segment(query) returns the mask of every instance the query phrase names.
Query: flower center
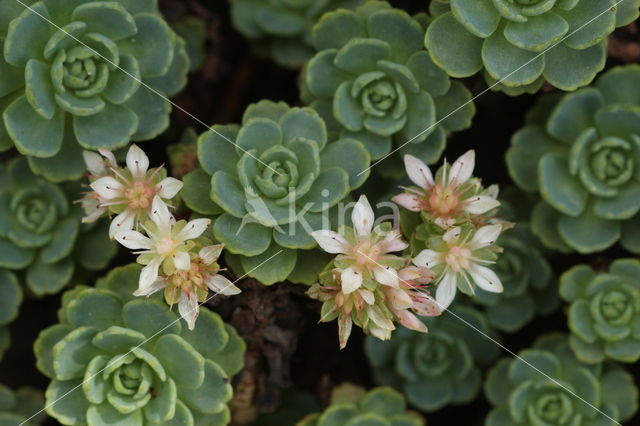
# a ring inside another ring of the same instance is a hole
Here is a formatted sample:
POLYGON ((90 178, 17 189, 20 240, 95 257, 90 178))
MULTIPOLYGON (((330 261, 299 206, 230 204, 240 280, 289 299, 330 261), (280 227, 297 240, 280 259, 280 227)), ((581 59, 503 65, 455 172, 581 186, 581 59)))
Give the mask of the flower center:
POLYGON ((457 246, 452 246, 445 257, 445 261, 450 267, 454 272, 460 272, 469 268, 471 263, 470 260, 472 253, 470 249, 465 247, 457 246))
POLYGON ((160 239, 156 244, 156 250, 158 254, 165 256, 171 255, 175 251, 176 243, 173 239, 166 237, 160 239))
POLYGON ((381 252, 380 248, 378 244, 372 244, 370 240, 367 239, 359 242, 354 248, 353 250, 356 263, 362 265, 370 264, 374 264, 378 262, 381 252))
POLYGON ((443 187, 440 185, 436 185, 429 196, 428 201, 429 210, 433 213, 441 217, 450 217, 456 213, 459 203, 459 198, 456 189, 449 185, 443 187))
POLYGON ((155 189, 145 182, 137 181, 131 186, 124 190, 124 195, 130 208, 135 209, 148 209, 150 206, 155 193, 155 189))

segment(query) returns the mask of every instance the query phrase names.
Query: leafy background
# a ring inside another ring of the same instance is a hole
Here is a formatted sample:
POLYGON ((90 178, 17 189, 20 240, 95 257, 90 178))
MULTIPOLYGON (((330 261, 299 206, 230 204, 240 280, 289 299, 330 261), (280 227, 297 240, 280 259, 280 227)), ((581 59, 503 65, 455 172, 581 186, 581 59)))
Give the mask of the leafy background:
MULTIPOLYGON (((279 396, 270 384, 288 384, 318 396, 326 404, 332 387, 347 380, 370 388, 374 385, 364 352, 364 340, 360 329, 354 329, 349 346, 340 352, 336 341, 337 327, 336 322, 317 324, 319 304, 306 298, 303 286, 284 285, 265 287, 248 279, 238 284, 243 290, 242 298, 210 301, 214 309, 235 326, 248 343, 251 360, 238 381, 257 381, 260 404, 263 408, 276 407, 279 396), (266 338, 267 331, 276 334, 279 344, 274 344, 266 338)), ((169 22, 176 22, 190 15, 205 20, 207 45, 202 70, 190 75, 188 87, 172 101, 207 124, 239 122, 245 106, 261 99, 282 100, 292 105, 299 105, 298 72, 279 67, 268 59, 255 54, 249 42, 231 27, 227 0, 159 0, 161 11, 169 22)), ((526 95, 511 97, 501 93, 488 92, 476 100, 477 112, 470 130, 455 133, 447 144, 446 157, 453 160, 469 149, 476 149, 478 156, 475 175, 481 176, 486 184, 498 183, 502 189, 512 184, 503 160, 512 134, 523 126, 526 111, 534 104, 536 96, 526 95)), ((11 325, 12 344, 0 365, 0 382, 15 388, 26 385, 44 389, 49 381, 36 370, 32 344, 41 330, 57 322, 56 312, 60 304, 60 294, 38 300, 27 297, 21 307, 19 317, 11 325)), ((142 146, 154 165, 166 161, 166 147, 179 141, 184 130, 191 126, 199 133, 206 129, 187 114, 174 107, 170 129, 154 141, 145 142, 142 146)), ((514 335, 503 334, 503 345, 514 352, 529 347, 536 337, 550 331, 568 331, 566 318, 561 309, 553 315, 536 319, 514 335)), ((607 67, 640 62, 640 26, 638 22, 616 31, 610 40, 607 67)), ((452 405, 427 416, 428 425, 461 424, 482 425, 490 406, 481 394, 475 401, 461 409, 452 405)), ((605 268, 613 259, 628 257, 628 253, 617 247, 588 256, 554 254, 549 260, 557 276, 576 264, 588 264, 598 269, 605 268)), ((428 1, 390 0, 391 4, 412 14, 425 10, 428 1)), ((475 96, 486 88, 483 78, 476 76, 463 81, 475 96)), ((110 266, 127 264, 132 258, 122 249, 110 266)), ((640 384, 640 363, 625 366, 640 384)), ((395 188, 396 182, 383 181, 389 192, 395 188)), ((640 424, 640 413, 627 424, 640 424)), ((47 424, 56 424, 50 418, 47 424)))

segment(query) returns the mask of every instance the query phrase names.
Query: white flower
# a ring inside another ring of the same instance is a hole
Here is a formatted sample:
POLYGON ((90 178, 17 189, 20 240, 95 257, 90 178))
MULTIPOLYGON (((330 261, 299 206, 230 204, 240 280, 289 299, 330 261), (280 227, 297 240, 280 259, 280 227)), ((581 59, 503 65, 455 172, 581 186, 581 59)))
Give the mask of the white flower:
POLYGON ((478 180, 472 177, 475 161, 475 151, 470 150, 459 158, 450 166, 445 162, 441 171, 435 179, 429 167, 419 159, 410 155, 405 155, 404 161, 407 174, 410 179, 420 189, 406 188, 404 193, 393 197, 393 201, 408 210, 417 212, 424 211, 431 214, 435 223, 443 228, 447 228, 455 225, 458 216, 462 214, 475 215, 481 215, 501 205, 492 194, 496 191, 483 191, 478 180))
POLYGON ((448 308, 455 296, 458 285, 463 287, 473 292, 474 284, 486 291, 500 294, 503 290, 502 283, 494 271, 483 265, 495 263, 491 260, 487 260, 482 251, 486 253, 495 242, 502 230, 501 224, 483 226, 477 230, 454 227, 444 234, 438 250, 426 249, 420 252, 412 261, 416 266, 425 267, 439 271, 436 292, 436 300, 442 309, 448 308))
POLYGON ((93 191, 86 195, 82 202, 86 215, 82 222, 92 222, 98 219, 103 213, 112 212, 118 213, 111 223, 109 234, 110 238, 114 238, 116 231, 133 229, 139 222, 145 220, 149 215, 153 199, 157 196, 161 199, 168 200, 174 197, 179 192, 183 185, 181 181, 171 177, 159 180, 158 174, 163 168, 149 169, 149 160, 145 153, 136 145, 132 145, 127 153, 126 160, 127 167, 119 169, 111 151, 99 150, 104 159, 95 153, 86 151, 82 154, 90 174, 90 187, 93 191))
POLYGON ((332 254, 339 254, 335 260, 349 264, 341 272, 341 282, 343 293, 348 294, 360 288, 364 278, 372 279, 383 285, 394 287, 398 287, 398 277, 396 269, 388 264, 398 260, 399 258, 388 253, 401 251, 409 246, 402 239, 398 230, 392 230, 384 235, 377 232, 372 232, 375 219, 373 211, 366 197, 362 195, 356 204, 352 213, 352 220, 356 236, 348 238, 344 229, 339 233, 329 230, 321 230, 310 233, 323 250, 332 254))
POLYGON ((165 300, 172 306, 177 299, 179 313, 187 323, 190 330, 194 329, 199 313, 199 305, 207 300, 208 290, 212 291, 216 294, 222 294, 228 296, 239 294, 241 290, 225 277, 217 273, 219 269, 217 261, 223 248, 222 244, 212 246, 202 247, 197 256, 192 259, 189 270, 176 269, 171 274, 159 277, 150 286, 136 290, 134 296, 148 296, 163 289, 165 293, 165 300))
POLYGON ((158 194, 153 198, 150 216, 152 223, 147 222, 144 228, 147 233, 148 237, 137 231, 132 230, 118 231, 115 236, 117 241, 126 247, 133 250, 141 250, 136 254, 141 254, 138 261, 146 265, 141 272, 139 283, 139 290, 144 293, 153 285, 158 277, 159 267, 163 264, 164 270, 172 270, 173 268, 181 270, 189 270, 191 266, 191 259, 189 253, 190 246, 187 242, 200 236, 210 224, 211 219, 196 219, 189 222, 181 221, 177 223, 160 197, 158 194))

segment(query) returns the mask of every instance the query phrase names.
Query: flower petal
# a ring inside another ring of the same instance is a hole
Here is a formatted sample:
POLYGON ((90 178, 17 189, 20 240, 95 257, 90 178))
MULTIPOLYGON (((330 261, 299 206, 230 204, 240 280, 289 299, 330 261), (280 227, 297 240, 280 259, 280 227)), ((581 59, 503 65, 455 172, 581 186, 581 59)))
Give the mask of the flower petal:
POLYGON ((438 316, 442 314, 442 310, 437 301, 431 296, 421 291, 414 291, 412 295, 413 302, 413 309, 418 315, 427 317, 438 316))
POLYGON ((456 242, 460 236, 461 232, 461 228, 459 227, 456 227, 452 228, 443 235, 442 239, 448 243, 448 244, 452 244, 456 242))
POLYGON ((346 253, 349 248, 349 244, 345 238, 341 235, 333 231, 327 230, 319 230, 311 233, 311 235, 316 241, 321 248, 326 252, 332 254, 346 253))
POLYGON ((90 184, 90 187, 102 198, 106 200, 111 200, 122 196, 124 188, 122 184, 112 177, 108 176, 100 178, 90 184))
POLYGON ((408 292, 403 290, 394 288, 385 289, 385 294, 388 299, 388 306, 393 310, 401 310, 408 309, 413 307, 413 301, 408 292))
POLYGON ((168 236, 170 234, 171 228, 175 220, 169 211, 167 206, 163 200, 156 194, 152 202, 152 210, 150 216, 151 220, 157 225, 160 235, 168 236))
POLYGON ((388 340, 391 338, 392 330, 384 329, 375 325, 376 324, 370 324, 367 329, 373 336, 383 341, 388 340))
POLYGON ((363 278, 361 270, 352 266, 343 270, 341 274, 341 284, 342 290, 344 294, 349 294, 353 292, 359 288, 362 284, 363 278))
POLYGON ((341 314, 338 319, 339 333, 339 341, 340 349, 346 347, 352 328, 352 321, 349 315, 341 314))
POLYGON ((220 256, 222 251, 224 247, 224 244, 213 245, 204 247, 199 251, 198 255, 206 265, 210 265, 217 261, 220 256))
POLYGON ((399 252, 405 249, 410 245, 403 241, 400 231, 397 229, 393 229, 385 235, 384 239, 381 243, 381 248, 383 253, 399 252))
POLYGON ((429 249, 425 249, 420 252, 416 257, 412 259, 413 264, 419 267, 423 267, 432 268, 442 262, 442 254, 433 250, 429 249))
POLYGON ((133 144, 129 149, 127 153, 126 160, 127 167, 130 171, 134 178, 138 179, 142 179, 146 173, 148 169, 149 165, 149 160, 147 156, 142 149, 140 149, 137 145, 133 144))
POLYGON ((456 274, 452 272, 447 272, 443 277, 438 284, 436 290, 436 300, 441 310, 446 310, 452 302, 456 294, 457 288, 457 279, 456 274))
POLYGON ((405 327, 409 329, 424 333, 427 333, 428 331, 427 327, 420 319, 410 312, 406 310, 404 310, 397 313, 396 314, 401 324, 405 327))
POLYGON ((373 211, 365 195, 361 195, 358 201, 353 208, 352 217, 353 225, 358 236, 366 236, 370 235, 375 219, 373 211))
POLYGON ((153 248, 153 241, 141 233, 137 231, 133 230, 124 230, 116 232, 114 236, 117 241, 122 245, 132 250, 149 250, 153 248))
POLYGON ((168 281, 164 278, 158 277, 151 285, 145 288, 140 288, 136 290, 133 294, 135 296, 143 296, 147 297, 153 294, 158 291, 162 290, 168 285, 168 281))
POLYGON ((469 273, 471 277, 475 282, 477 286, 486 291, 494 293, 503 293, 503 286, 500 279, 495 272, 491 269, 487 267, 475 264, 472 264, 469 269, 469 273))
POLYGON ((409 193, 403 193, 392 197, 392 201, 408 210, 415 212, 421 211, 421 204, 419 199, 416 195, 409 193))
POLYGON ((498 224, 493 225, 488 225, 484 226, 477 230, 472 239, 469 243, 469 247, 473 250, 481 248, 486 247, 495 243, 500 234, 502 230, 502 225, 498 224))
POLYGON ((85 196, 81 201, 81 206, 85 213, 85 215, 81 220, 82 223, 93 223, 103 215, 108 209, 100 207, 100 203, 98 199, 90 196, 85 196))
POLYGON ((199 314, 199 307, 196 295, 194 293, 182 291, 179 303, 178 304, 178 309, 183 319, 187 322, 189 330, 194 330, 196 321, 199 314))
POLYGON ((477 195, 479 196, 474 196, 467 200, 465 210, 472 214, 482 214, 501 205, 500 202, 494 198, 487 195, 477 195))
POLYGON ((367 308, 367 312, 369 319, 379 327, 383 329, 390 330, 394 330, 395 328, 393 321, 389 318, 387 318, 379 306, 374 305, 367 308))
POLYGON ((152 259, 150 263, 143 268, 142 268, 139 279, 139 290, 145 292, 146 292, 148 288, 153 286, 155 282, 158 278, 158 271, 160 265, 164 259, 164 257, 157 257, 152 259))
POLYGON ((175 178, 171 177, 167 177, 158 183, 155 188, 159 196, 164 199, 170 199, 174 197, 181 190, 183 186, 183 182, 175 178))
POLYGON ((107 170, 102 157, 97 153, 85 150, 82 155, 86 166, 88 170, 92 176, 102 176, 106 174, 107 170))
POLYGON ((121 213, 116 216, 112 221, 110 225, 109 231, 109 235, 110 239, 114 239, 116 234, 121 231, 133 230, 135 223, 135 213, 131 210, 127 209, 121 213))
POLYGON ((399 286, 399 280, 397 271, 389 266, 374 266, 372 271, 376 281, 383 285, 395 288, 399 286))
POLYGON ((373 305, 375 302, 375 297, 374 293, 369 290, 362 288, 361 287, 358 291, 363 300, 369 305, 373 305))
POLYGON ((190 270, 191 266, 191 259, 188 253, 181 251, 173 253, 172 258, 176 269, 183 270, 190 270))
POLYGON ((208 288, 212 291, 217 294, 221 294, 227 296, 235 295, 241 293, 241 290, 237 287, 229 280, 225 277, 219 274, 213 275, 209 275, 204 276, 204 281, 208 288))
POLYGON ((104 149, 99 149, 98 152, 105 158, 106 158, 108 165, 113 168, 117 168, 118 166, 117 162, 114 155, 110 150, 104 149))
POLYGON ((452 165, 450 170, 448 179, 448 183, 452 185, 459 185, 465 182, 471 178, 475 165, 475 150, 469 150, 455 161, 452 165))
POLYGON ((185 241, 197 238, 204 233, 207 228, 210 224, 212 220, 205 218, 190 220, 181 231, 176 235, 176 239, 180 241, 185 241))
POLYGON ((407 174, 411 181, 421 188, 426 189, 433 187, 435 185, 432 173, 429 167, 421 160, 411 155, 404 155, 404 162, 407 174))

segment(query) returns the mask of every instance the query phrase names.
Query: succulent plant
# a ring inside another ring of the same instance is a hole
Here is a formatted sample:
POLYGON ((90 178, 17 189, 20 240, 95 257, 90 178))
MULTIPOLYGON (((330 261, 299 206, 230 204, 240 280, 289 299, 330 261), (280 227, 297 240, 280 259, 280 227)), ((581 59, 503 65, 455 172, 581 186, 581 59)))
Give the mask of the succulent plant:
POLYGON ((329 259, 313 249, 317 245, 310 232, 322 228, 329 218, 332 208, 366 180, 368 173, 358 174, 369 166, 370 156, 360 142, 349 138, 328 142, 325 124, 315 111, 309 108, 291 108, 284 102, 262 101, 247 107, 241 125, 217 125, 200 137, 198 143, 198 156, 201 167, 183 177, 185 185, 181 195, 188 207, 201 215, 218 216, 212 228, 216 239, 225 244, 226 250, 236 256, 225 256, 236 275, 245 273, 268 285, 285 279, 311 284, 317 280, 317 276, 329 259))
POLYGON ((542 425, 603 426, 614 426, 631 418, 638 409, 638 390, 633 381, 633 377, 622 369, 613 365, 603 364, 588 366, 577 361, 568 346, 566 336, 559 334, 541 336, 534 344, 532 348, 521 351, 516 358, 510 357, 499 360, 489 373, 484 387, 486 396, 495 407, 491 412, 485 422, 485 426, 542 425))
POLYGON ((17 426, 21 425, 32 426, 40 424, 43 422, 45 416, 39 413, 44 406, 44 399, 41 393, 32 388, 24 387, 14 391, 4 385, 0 384, 0 425, 5 426, 17 426))
POLYGON ((431 10, 439 15, 429 25, 424 41, 433 61, 454 77, 468 77, 484 69, 487 83, 514 96, 525 92, 534 93, 541 88, 545 81, 560 89, 570 91, 590 83, 599 71, 605 67, 607 38, 616 28, 633 22, 638 16, 640 0, 432 0, 440 6, 431 10), (448 4, 450 11, 444 8, 448 4))
POLYGON ((493 327, 503 332, 514 333, 533 320, 536 315, 546 315, 556 310, 560 304, 555 280, 552 269, 544 255, 544 249, 536 238, 530 231, 526 223, 518 223, 514 228, 505 232, 500 238, 500 246, 505 250, 492 268, 503 283, 504 293, 490 293, 478 288, 474 296, 473 301, 484 307, 487 318, 493 327))
MULTIPOLYGON (((470 92, 460 83, 450 81, 448 75, 434 64, 423 47, 424 29, 419 22, 401 10, 392 8, 386 1, 368 1, 354 10, 339 9, 323 15, 313 29, 313 45, 318 51, 305 67, 302 80, 302 97, 325 118, 330 131, 345 137, 352 137, 363 142, 374 160, 387 155, 394 146, 401 148, 399 154, 411 154, 430 163, 436 162, 445 148, 447 133, 469 127, 475 111, 470 92)), ((388 162, 380 173, 401 174, 401 167, 388 162)))
POLYGON ((12 272, 6 270, 0 269, 0 359, 1 361, 4 351, 10 347, 10 337, 8 329, 6 326, 16 318, 23 296, 21 287, 17 278, 12 272))
POLYGON ((80 188, 74 185, 62 186, 47 181, 33 174, 30 170, 26 158, 19 157, 4 166, 0 164, 0 271, 4 269, 25 272, 19 277, 35 295, 53 294, 69 283, 77 267, 88 270, 96 270, 103 269, 115 254, 117 248, 109 240, 106 233, 109 226, 105 223, 81 224, 81 210, 70 202, 79 192, 80 188))
POLYGON ((607 358, 630 363, 636 362, 640 357, 640 333, 637 326, 640 321, 640 261, 633 259, 618 259, 612 263, 606 273, 597 273, 585 265, 575 266, 562 275, 560 283, 560 293, 563 299, 570 303, 568 314, 568 321, 571 332, 569 342, 578 359, 587 363, 601 363, 607 358))
POLYGON ((170 103, 164 97, 175 95, 185 85, 189 62, 184 41, 175 34, 159 14, 156 0, 133 1, 129 0, 104 1, 70 0, 15 1, 3 0, 0 4, 0 37, 3 52, 0 56, 1 83, 0 88, 0 109, 4 118, 0 128, 0 151, 15 146, 24 155, 28 156, 30 165, 35 172, 55 181, 79 178, 83 174, 82 148, 93 150, 100 148, 113 149, 123 147, 131 140, 149 140, 160 134, 169 124, 170 103))
POLYGON ((465 404, 474 399, 480 389, 482 378, 480 367, 488 365, 498 356, 499 347, 478 332, 497 338, 485 317, 478 311, 470 307, 458 305, 438 317, 428 318, 424 320, 430 331, 426 334, 419 334, 406 329, 401 329, 394 333, 390 341, 381 341, 367 336, 365 343, 365 352, 372 366, 375 381, 379 384, 391 386, 402 391, 407 397, 409 402, 423 411, 431 412, 450 404, 465 404))
POLYGON ((59 323, 42 331, 34 345, 39 370, 52 380, 46 391, 47 413, 65 425, 144 424, 227 425, 230 419, 227 403, 232 398, 232 389, 228 379, 242 368, 245 345, 232 327, 224 323, 218 315, 202 307, 198 325, 192 332, 182 326, 178 316, 166 309, 159 294, 148 299, 133 299, 132 292, 137 286, 140 269, 136 264, 114 269, 93 288, 79 286, 64 294, 62 308, 58 311, 59 323))
POLYGON ((526 126, 514 135, 506 157, 510 174, 518 186, 527 191, 538 191, 543 199, 533 210, 531 220, 532 231, 548 246, 563 251, 576 250, 581 253, 592 253, 606 249, 618 241, 630 251, 640 253, 640 91, 640 65, 613 68, 603 75, 593 86, 559 97, 551 95, 543 97, 529 113, 526 126))
POLYGON ((352 7, 365 0, 231 0, 231 17, 234 28, 246 37, 257 41, 272 59, 280 65, 291 68, 299 68, 313 55, 314 51, 312 45, 311 29, 321 15, 325 12, 339 8, 352 7))
POLYGON ((321 413, 310 414, 298 422, 295 426, 337 426, 342 425, 365 426, 424 426, 426 421, 417 413, 407 411, 407 404, 404 396, 390 387, 377 387, 365 393, 364 390, 350 389, 346 392, 338 393, 339 387, 334 389, 331 404, 321 413))

